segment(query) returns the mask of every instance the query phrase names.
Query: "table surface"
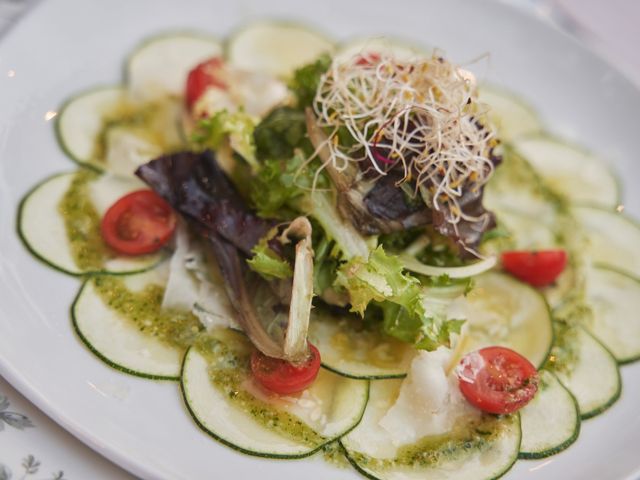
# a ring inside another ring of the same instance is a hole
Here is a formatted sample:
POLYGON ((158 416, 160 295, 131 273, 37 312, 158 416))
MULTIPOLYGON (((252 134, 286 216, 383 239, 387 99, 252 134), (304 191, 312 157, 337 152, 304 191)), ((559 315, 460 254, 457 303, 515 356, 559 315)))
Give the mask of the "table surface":
MULTIPOLYGON (((0 480, 11 480, 35 478, 39 480, 67 480, 90 479, 126 480, 135 478, 94 452, 56 424, 27 400, 0 376, 0 480)), ((640 19, 640 3, 628 0, 612 0, 605 2, 601 0, 504 0, 542 16, 589 45, 621 70, 640 87, 640 52, 637 48, 640 38, 640 31, 635 27, 640 19)), ((34 4, 37 0, 0 0, 0 37, 34 4)))

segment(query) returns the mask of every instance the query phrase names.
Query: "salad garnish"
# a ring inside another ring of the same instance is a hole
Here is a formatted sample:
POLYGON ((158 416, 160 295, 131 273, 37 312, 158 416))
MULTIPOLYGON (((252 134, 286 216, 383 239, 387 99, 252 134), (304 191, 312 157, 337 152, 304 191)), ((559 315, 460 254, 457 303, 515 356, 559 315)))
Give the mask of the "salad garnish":
POLYGON ((479 243, 482 233, 495 226, 493 216, 482 207, 482 190, 500 159, 494 150, 498 143, 495 131, 482 119, 487 108, 477 101, 475 77, 438 55, 406 61, 373 52, 365 56, 358 55, 346 60, 335 59, 322 77, 312 104, 314 115, 308 117, 310 136, 316 148, 322 151, 322 167, 327 169, 343 199, 345 207, 350 207, 358 218, 357 212, 365 210, 378 222, 357 221, 360 230, 367 234, 395 231, 430 223, 443 235, 453 238, 465 250, 472 251, 479 243), (313 122, 327 132, 325 138, 313 130, 313 122), (398 225, 390 221, 399 217, 405 220, 398 225), (409 205, 403 205, 402 195, 407 195, 409 205))

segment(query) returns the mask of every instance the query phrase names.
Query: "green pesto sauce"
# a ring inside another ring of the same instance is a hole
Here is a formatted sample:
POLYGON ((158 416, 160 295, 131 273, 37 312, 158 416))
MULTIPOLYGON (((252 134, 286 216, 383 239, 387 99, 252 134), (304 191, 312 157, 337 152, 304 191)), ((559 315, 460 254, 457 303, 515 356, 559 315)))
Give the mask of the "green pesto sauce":
POLYGON ((392 459, 379 459, 360 453, 353 453, 352 458, 360 465, 378 470, 382 470, 400 467, 422 468, 427 467, 436 467, 444 461, 454 461, 468 456, 470 452, 483 452, 491 449, 494 442, 510 424, 514 422, 514 417, 498 417, 490 415, 484 415, 475 421, 455 428, 453 432, 443 435, 426 437, 418 442, 400 448, 396 457, 392 459))
POLYGON ((570 374, 573 370, 578 361, 578 353, 576 349, 578 340, 576 327, 560 321, 553 321, 554 338, 554 342, 544 368, 548 369, 554 372, 570 374))
POLYGON ((198 319, 190 312, 161 308, 164 291, 164 287, 154 284, 148 285, 140 291, 132 291, 127 288, 123 279, 112 276, 99 276, 92 280, 95 290, 105 304, 121 316, 134 323, 139 330, 147 335, 154 337, 171 346, 184 350, 193 344, 202 327, 198 319))
POLYGON ((346 468, 350 467, 350 465, 345 454, 344 448, 340 444, 340 443, 336 441, 323 446, 322 453, 324 460, 333 465, 340 468, 346 468))
POLYGON ((195 342, 195 347, 207 360, 209 364, 209 376, 212 384, 228 398, 231 404, 252 416, 257 423, 282 436, 296 442, 312 447, 322 443, 327 440, 303 422, 299 418, 264 401, 257 398, 243 388, 243 383, 250 378, 250 360, 252 349, 250 342, 243 334, 229 330, 225 330, 201 337, 195 342))
POLYGON ((73 178, 69 187, 58 204, 58 210, 64 219, 65 227, 72 256, 77 266, 83 270, 97 270, 103 267, 106 259, 112 256, 110 250, 103 240, 100 231, 100 218, 91 201, 88 191, 88 184, 97 178, 97 174, 89 170, 80 170, 73 178))
POLYGON ((130 102, 124 101, 112 107, 112 111, 105 116, 101 129, 95 141, 92 158, 97 164, 104 164, 107 155, 108 133, 115 128, 124 128, 158 147, 165 153, 180 149, 179 141, 167 134, 167 129, 172 127, 179 120, 173 117, 175 113, 175 99, 168 98, 160 102, 149 103, 142 105, 137 105, 130 102))

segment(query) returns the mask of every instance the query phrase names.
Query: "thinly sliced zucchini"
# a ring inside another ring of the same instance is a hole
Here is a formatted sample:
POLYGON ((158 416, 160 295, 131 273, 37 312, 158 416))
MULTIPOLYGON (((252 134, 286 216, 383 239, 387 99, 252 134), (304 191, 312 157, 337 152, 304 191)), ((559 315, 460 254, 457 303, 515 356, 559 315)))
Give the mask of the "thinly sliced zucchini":
POLYGON ((533 288, 507 275, 495 272, 491 272, 475 277, 475 287, 467 296, 467 329, 462 338, 462 345, 458 350, 463 354, 486 346, 497 345, 508 347, 518 352, 527 358, 535 365, 539 366, 543 364, 547 357, 553 341, 553 332, 551 314, 543 296, 533 288))
POLYGON ((564 386, 568 388, 577 401, 582 419, 590 418, 597 415, 607 409, 619 398, 621 391, 621 378, 616 360, 605 347, 582 327, 570 327, 558 325, 556 332, 556 342, 549 358, 548 367, 553 371, 564 386))
POLYGON ((383 480, 480 480, 497 478, 509 470, 518 457, 521 435, 519 418, 517 414, 505 417, 485 416, 475 416, 465 424, 459 423, 455 431, 445 435, 424 438, 417 444, 399 448, 393 445, 388 434, 379 423, 397 397, 401 382, 397 380, 372 381, 369 402, 361 422, 353 431, 343 437, 341 441, 347 453, 347 458, 354 467, 368 478, 383 480))
POLYGON ((430 55, 428 49, 416 46, 406 41, 384 36, 380 37, 360 38, 348 41, 339 45, 335 58, 342 61, 348 60, 356 55, 369 54, 373 53, 385 55, 391 55, 400 60, 410 60, 421 56, 430 55))
POLYGON ((18 233, 27 247, 36 257, 55 269, 73 275, 100 273, 131 273, 145 270, 158 263, 164 254, 163 253, 138 257, 130 257, 118 256, 103 243, 100 233, 99 220, 110 205, 122 195, 141 186, 137 181, 104 176, 96 181, 97 174, 82 171, 56 175, 45 180, 25 196, 21 203, 18 214, 18 233), (61 211, 68 210, 66 218, 61 211), (70 239, 70 226, 73 232, 70 239))
POLYGON ((332 42, 322 35, 310 29, 294 24, 271 22, 259 22, 248 25, 231 36, 226 50, 228 61, 236 67, 249 71, 261 72, 280 77, 286 77, 292 74, 295 69, 313 61, 323 53, 332 53, 335 47, 332 42))
POLYGON ((368 379, 398 378, 405 376, 411 360, 415 352, 411 345, 394 339, 381 333, 379 329, 366 329, 359 317, 337 315, 314 308, 310 324, 309 339, 321 352, 322 364, 325 368, 334 372, 351 378, 368 379))
POLYGON ((496 126, 500 138, 505 141, 511 141, 521 136, 539 132, 542 130, 542 125, 537 113, 531 106, 515 94, 499 87, 482 84, 479 89, 479 100, 490 106, 489 119, 496 126))
POLYGON ((222 54, 222 44, 217 40, 201 34, 184 32, 161 35, 147 40, 137 47, 129 57, 126 63, 126 80, 129 91, 136 101, 146 102, 159 100, 167 96, 182 96, 184 91, 187 77, 190 70, 200 63, 208 59, 222 54))
POLYGON ((538 220, 537 218, 517 213, 507 209, 502 209, 495 212, 499 226, 506 230, 507 236, 498 237, 483 243, 482 248, 483 253, 488 254, 496 254, 506 250, 545 250, 558 247, 558 241, 551 228, 538 220))
POLYGON ((232 448, 251 455, 276 458, 296 458, 308 456, 351 430, 361 419, 368 399, 369 385, 367 381, 349 379, 321 369, 313 385, 300 395, 288 397, 270 395, 253 383, 250 373, 249 360, 252 350, 251 344, 243 334, 229 330, 219 330, 204 338, 187 352, 183 365, 181 386, 186 405, 195 421, 204 432, 232 448))
POLYGON ((73 160, 82 165, 96 166, 94 160, 98 138, 103 129, 106 119, 126 101, 126 91, 120 86, 100 88, 82 93, 67 100, 61 108, 55 124, 59 143, 64 152, 73 160))
POLYGON ((574 214, 586 231, 589 242, 588 254, 595 265, 600 264, 621 270, 635 277, 640 277, 640 227, 634 220, 614 210, 581 206, 573 209, 574 214))
POLYGON ((136 168, 147 161, 164 153, 178 149, 184 144, 180 126, 183 110, 180 101, 173 98, 166 98, 161 101, 142 103, 132 102, 126 91, 120 87, 108 87, 83 93, 69 100, 62 108, 56 124, 59 144, 70 158, 80 164, 100 171, 104 170, 124 176, 132 176, 136 168))
POLYGON ((500 212, 507 211, 535 218, 552 226, 559 210, 566 206, 566 199, 549 188, 536 171, 523 156, 510 147, 505 147, 502 152, 503 162, 495 171, 485 188, 484 205, 490 210, 500 212))
POLYGON ((163 285, 166 280, 167 269, 163 266, 144 273, 122 277, 100 276, 90 278, 82 286, 72 306, 72 321, 77 334, 90 350, 108 365, 123 372, 151 379, 178 380, 184 351, 161 340, 154 335, 150 327, 148 332, 142 331, 140 323, 146 321, 151 325, 155 319, 150 317, 141 320, 147 310, 152 312, 160 308, 161 295, 151 295, 147 293, 150 285, 163 285), (114 296, 113 292, 118 291, 123 288, 128 289, 125 295, 142 294, 143 302, 128 302, 123 296, 114 296), (117 305, 122 308, 113 308, 117 305), (104 290, 110 289, 111 293, 104 290))
POLYGON ((571 201, 577 203, 599 205, 606 207, 613 207, 618 204, 620 196, 619 185, 609 165, 594 155, 580 148, 543 135, 537 135, 518 138, 513 143, 514 148, 529 161, 551 188, 564 195, 571 201))
POLYGON ((527 459, 543 458, 562 451, 572 444, 579 436, 581 422, 577 403, 573 396, 560 382, 553 373, 541 369, 540 374, 541 380, 540 387, 534 399, 520 411, 522 438, 519 457, 527 459))
POLYGON ((626 363, 631 362, 640 358, 640 281, 628 275, 609 268, 596 268, 589 272, 587 288, 587 299, 593 310, 593 319, 588 328, 611 352, 619 362, 626 363))

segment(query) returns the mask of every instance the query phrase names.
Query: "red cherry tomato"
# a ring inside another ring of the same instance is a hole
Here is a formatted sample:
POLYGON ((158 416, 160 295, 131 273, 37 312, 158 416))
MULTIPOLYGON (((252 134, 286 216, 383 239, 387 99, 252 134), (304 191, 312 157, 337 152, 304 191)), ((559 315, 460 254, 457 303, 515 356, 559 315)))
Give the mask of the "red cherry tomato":
POLYGON ((502 262, 504 269, 519 279, 533 286, 538 287, 544 286, 553 283, 562 272, 566 266, 567 260, 567 253, 563 250, 547 250, 545 251, 511 251, 502 253, 502 262))
POLYGON ((256 380, 266 389, 278 394, 286 395, 300 392, 312 384, 317 376, 320 366, 320 354, 315 346, 309 344, 310 354, 307 360, 302 365, 295 365, 285 360, 269 357, 257 350, 253 352, 251 359, 251 370, 256 380))
POLYGON ((506 414, 511 413, 523 407, 534 397, 538 388, 539 378, 536 368, 525 358, 513 350, 502 347, 495 346, 481 349, 464 356, 457 368, 460 389, 465 398, 474 406, 486 412, 496 414, 506 414))
POLYGON ((210 87, 216 87, 222 89, 227 89, 227 86, 221 78, 221 70, 223 66, 222 60, 218 57, 215 57, 201 63, 189 72, 186 83, 186 87, 185 98, 187 107, 191 109, 196 102, 204 93, 210 87))
POLYGON ((160 249, 171 238, 176 226, 176 217, 170 205, 154 192, 150 190, 139 190, 128 194, 116 201, 107 211, 102 220, 101 227, 102 237, 108 245, 118 252, 127 255, 140 255, 154 252, 160 249))

